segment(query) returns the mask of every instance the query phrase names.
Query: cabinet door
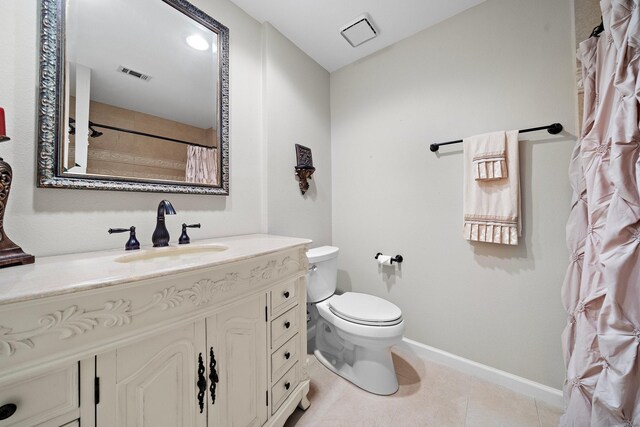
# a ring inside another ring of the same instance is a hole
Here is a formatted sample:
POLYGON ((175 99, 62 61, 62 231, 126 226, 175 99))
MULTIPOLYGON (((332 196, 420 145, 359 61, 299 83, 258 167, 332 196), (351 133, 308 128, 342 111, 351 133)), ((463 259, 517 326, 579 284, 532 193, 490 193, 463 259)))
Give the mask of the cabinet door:
MULTIPOLYGON (((210 371, 214 361, 219 381, 215 390, 215 403, 212 404, 213 393, 209 393, 209 412, 208 427, 228 426, 260 426, 267 421, 267 404, 266 400, 267 386, 267 325, 265 316, 266 302, 266 294, 261 294, 246 299, 207 319, 207 353, 210 371)), ((209 385, 211 392, 211 381, 209 385)))
MULTIPOLYGON (((205 375, 206 366, 204 321, 199 321, 123 347, 97 357, 96 373, 100 380, 100 402, 97 406, 97 427, 189 427, 206 425, 206 407, 201 414, 198 399, 198 361, 200 354, 202 358, 201 374, 205 375)), ((206 406, 206 391, 201 398, 206 406)))

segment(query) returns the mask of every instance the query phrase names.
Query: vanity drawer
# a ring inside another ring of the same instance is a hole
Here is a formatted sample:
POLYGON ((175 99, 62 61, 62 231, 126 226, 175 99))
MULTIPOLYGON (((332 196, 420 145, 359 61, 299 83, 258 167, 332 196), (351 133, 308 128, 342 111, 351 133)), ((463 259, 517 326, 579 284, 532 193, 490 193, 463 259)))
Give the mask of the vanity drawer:
POLYGON ((271 321, 271 348, 278 348, 281 346, 298 332, 299 307, 297 305, 275 319, 271 321))
POLYGON ((292 304, 297 298, 296 287, 296 281, 289 281, 277 286, 272 289, 271 294, 271 313, 276 314, 282 311, 288 305, 292 304))
POLYGON ((282 404, 295 388, 298 384, 299 380, 299 365, 297 362, 278 382, 273 385, 272 390, 272 415, 279 409, 282 404))
POLYGON ((297 334, 281 347, 274 352, 271 357, 271 377, 272 381, 279 379, 298 359, 299 335, 297 334))
POLYGON ((19 381, 0 385, 0 411, 10 411, 15 407, 15 412, 7 418, 0 421, 0 427, 11 426, 34 426, 78 408, 79 404, 78 363, 63 368, 50 371, 40 375, 19 381))

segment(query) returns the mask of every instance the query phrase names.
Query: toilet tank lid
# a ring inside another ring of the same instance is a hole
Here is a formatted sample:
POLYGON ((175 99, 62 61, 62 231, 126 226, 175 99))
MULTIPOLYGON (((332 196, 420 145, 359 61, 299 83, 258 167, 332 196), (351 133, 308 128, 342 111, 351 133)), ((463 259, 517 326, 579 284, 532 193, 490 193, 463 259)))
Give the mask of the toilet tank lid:
POLYGON ((313 263, 323 261, 337 257, 338 251, 339 253, 339 248, 331 246, 323 246, 321 247, 313 248, 308 250, 306 254, 309 260, 309 262, 313 263))

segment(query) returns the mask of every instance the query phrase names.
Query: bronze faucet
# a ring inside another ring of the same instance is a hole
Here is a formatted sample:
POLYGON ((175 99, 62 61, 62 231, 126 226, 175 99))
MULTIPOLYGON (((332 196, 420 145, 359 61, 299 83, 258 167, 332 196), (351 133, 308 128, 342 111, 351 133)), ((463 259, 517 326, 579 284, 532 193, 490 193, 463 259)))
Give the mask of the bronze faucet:
POLYGON ((163 200, 158 204, 157 216, 157 220, 156 227, 153 233, 152 237, 153 247, 161 247, 168 246, 169 242, 170 236, 165 224, 165 214, 170 215, 177 214, 171 203, 167 200, 163 200))

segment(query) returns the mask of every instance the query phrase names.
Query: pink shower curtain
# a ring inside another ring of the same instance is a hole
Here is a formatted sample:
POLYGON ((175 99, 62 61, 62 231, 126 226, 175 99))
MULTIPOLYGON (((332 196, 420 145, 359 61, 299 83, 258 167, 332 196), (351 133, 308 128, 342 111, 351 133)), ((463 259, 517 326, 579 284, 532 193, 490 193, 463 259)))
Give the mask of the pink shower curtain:
POLYGON ((186 175, 186 182, 195 183, 199 183, 213 185, 217 185, 217 178, 218 174, 216 156, 217 150, 214 148, 209 148, 191 145, 189 145, 187 154, 186 175))
POLYGON ((597 38, 591 38, 580 44, 579 55, 582 65, 585 98, 582 136, 571 160, 570 174, 574 195, 572 209, 567 227, 567 241, 572 254, 562 293, 563 304, 569 315, 569 320, 562 337, 567 373, 564 389, 566 410, 560 425, 575 426, 640 426, 640 288, 640 167, 638 156, 640 145, 638 110, 640 95, 638 72, 640 53, 640 10, 637 0, 601 0, 601 6, 605 31, 597 38))

